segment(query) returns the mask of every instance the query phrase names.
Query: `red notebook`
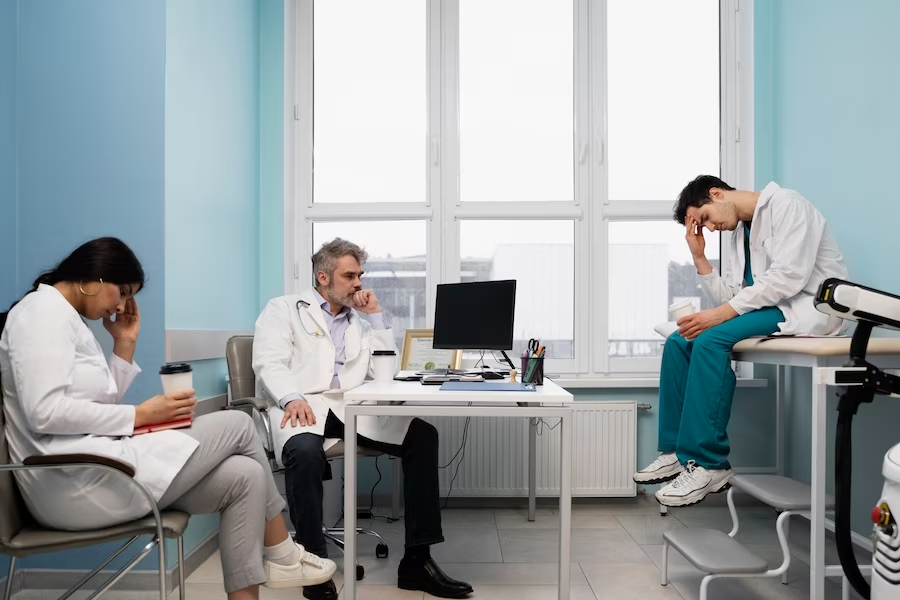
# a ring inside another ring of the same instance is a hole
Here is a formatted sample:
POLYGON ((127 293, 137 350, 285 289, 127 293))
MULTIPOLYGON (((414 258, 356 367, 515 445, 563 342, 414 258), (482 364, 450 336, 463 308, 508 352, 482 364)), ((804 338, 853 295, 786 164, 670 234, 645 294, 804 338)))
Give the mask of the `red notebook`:
POLYGON ((165 423, 150 425, 135 429, 132 435, 138 435, 172 429, 176 429, 180 428, 189 427, 192 425, 192 418, 165 423))

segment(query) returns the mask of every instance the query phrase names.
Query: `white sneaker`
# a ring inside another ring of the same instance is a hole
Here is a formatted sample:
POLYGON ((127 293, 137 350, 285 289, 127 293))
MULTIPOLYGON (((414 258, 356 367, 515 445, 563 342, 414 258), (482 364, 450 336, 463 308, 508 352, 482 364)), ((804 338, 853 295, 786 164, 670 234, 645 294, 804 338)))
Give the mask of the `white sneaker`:
POLYGON ((655 495, 658 502, 666 506, 688 506, 702 501, 708 494, 727 490, 730 486, 729 481, 734 472, 730 469, 710 470, 697 466, 692 459, 684 468, 680 475, 671 483, 657 491, 655 495))
POLYGON ((263 585, 268 588, 283 588, 312 586, 324 583, 331 580, 336 570, 336 565, 332 560, 324 559, 306 551, 301 544, 296 544, 302 558, 296 563, 288 566, 265 560, 264 565, 267 580, 263 585))
POLYGON ((683 471, 683 467, 678 460, 676 455, 673 451, 672 453, 663 453, 648 466, 633 475, 633 479, 636 483, 643 484, 654 484, 669 481, 675 478, 683 471))

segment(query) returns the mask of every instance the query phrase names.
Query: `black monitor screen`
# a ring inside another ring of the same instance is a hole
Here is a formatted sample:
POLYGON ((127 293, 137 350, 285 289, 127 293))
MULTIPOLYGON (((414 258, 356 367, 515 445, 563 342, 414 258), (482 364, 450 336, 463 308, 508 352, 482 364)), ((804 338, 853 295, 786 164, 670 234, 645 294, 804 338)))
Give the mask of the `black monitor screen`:
POLYGON ((496 281, 438 285, 435 310, 433 348, 440 349, 510 350, 513 346, 513 330, 515 307, 516 280, 496 281))

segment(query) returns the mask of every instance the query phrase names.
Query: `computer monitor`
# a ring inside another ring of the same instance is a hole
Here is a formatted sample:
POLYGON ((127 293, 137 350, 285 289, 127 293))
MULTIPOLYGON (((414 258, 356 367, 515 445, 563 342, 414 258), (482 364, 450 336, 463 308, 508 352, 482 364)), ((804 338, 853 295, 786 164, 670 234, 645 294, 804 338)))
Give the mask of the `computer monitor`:
POLYGON ((513 346, 513 331, 515 308, 516 280, 478 282, 437 285, 433 345, 434 349, 511 350, 513 346))

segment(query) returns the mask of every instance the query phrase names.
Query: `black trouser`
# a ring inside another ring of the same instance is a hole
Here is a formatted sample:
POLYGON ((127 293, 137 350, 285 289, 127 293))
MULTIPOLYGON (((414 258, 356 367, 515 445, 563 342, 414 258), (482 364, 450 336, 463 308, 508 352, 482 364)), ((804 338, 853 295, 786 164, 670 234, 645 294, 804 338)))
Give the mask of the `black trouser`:
MULTIPOLYGON (((358 435, 358 445, 401 458, 404 475, 404 499, 405 503, 406 547, 425 546, 443 541, 438 478, 438 434, 433 425, 415 418, 411 423, 401 446, 377 442, 358 435)), ((327 556, 326 541, 322 530, 323 520, 323 479, 330 479, 330 471, 323 446, 323 437, 309 432, 292 436, 283 447, 283 458, 287 499, 291 519, 296 530, 295 540, 307 550, 319 556, 327 556)), ((330 411, 326 421, 324 438, 344 438, 344 424, 330 411)))

